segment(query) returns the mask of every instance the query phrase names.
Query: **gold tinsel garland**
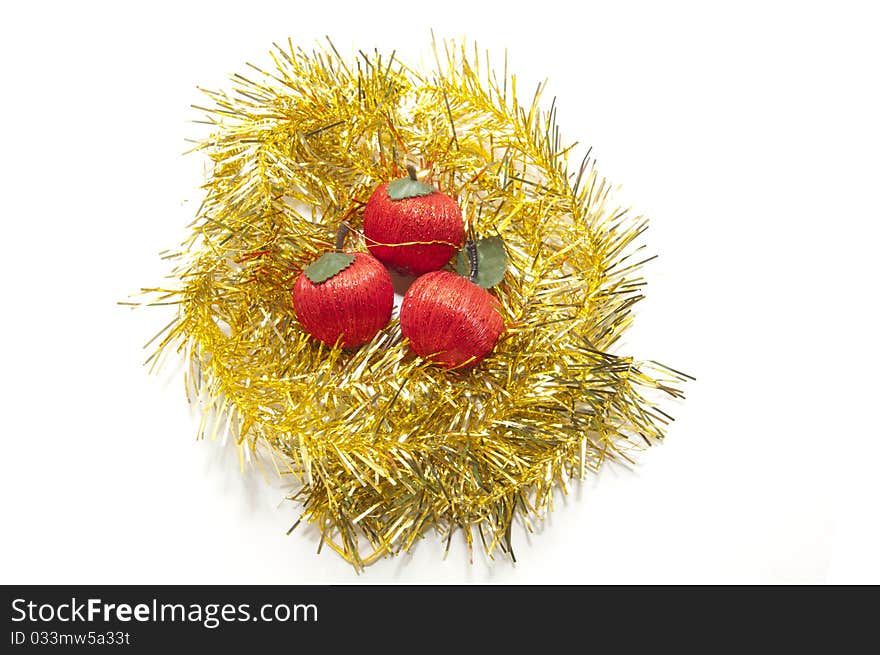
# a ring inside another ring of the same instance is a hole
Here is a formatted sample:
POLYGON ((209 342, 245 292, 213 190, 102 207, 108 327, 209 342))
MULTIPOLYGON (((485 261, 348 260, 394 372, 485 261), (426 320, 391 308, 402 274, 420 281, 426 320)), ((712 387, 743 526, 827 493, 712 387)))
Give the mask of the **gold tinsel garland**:
POLYGON ((653 362, 638 362, 608 351, 631 321, 631 307, 642 298, 638 239, 647 222, 610 203, 608 184, 598 175, 589 155, 569 173, 569 147, 562 144, 553 109, 539 110, 541 87, 521 106, 515 76, 493 72, 486 55, 450 44, 440 46, 436 70, 424 75, 379 52, 345 61, 332 46, 309 53, 289 43, 272 51, 273 68, 235 76, 231 93, 207 92, 212 105, 203 109, 213 132, 196 147, 213 162, 203 201, 174 273, 180 284, 171 289, 150 289, 156 304, 179 304, 178 317, 157 336, 161 343, 150 364, 172 349, 185 356, 188 397, 203 408, 200 436, 231 432, 242 454, 268 452, 277 470, 296 479, 304 519, 320 528, 322 541, 359 569, 385 555, 406 551, 432 526, 447 540, 461 527, 470 547, 477 538, 490 556, 498 548, 512 555, 510 527, 515 517, 539 517, 552 508, 553 490, 610 460, 629 459, 627 451, 661 439, 668 417, 645 396, 655 390, 678 397, 683 375, 653 362), (510 262, 503 282, 495 288, 507 328, 492 354, 472 371, 446 371, 415 358, 401 338, 397 318, 370 343, 352 352, 324 347, 301 332, 291 307, 291 287, 299 271, 332 245, 333 232, 343 219, 358 231, 364 203, 378 183, 400 175, 408 161, 429 172, 433 183, 460 201, 469 236, 502 235, 510 262))

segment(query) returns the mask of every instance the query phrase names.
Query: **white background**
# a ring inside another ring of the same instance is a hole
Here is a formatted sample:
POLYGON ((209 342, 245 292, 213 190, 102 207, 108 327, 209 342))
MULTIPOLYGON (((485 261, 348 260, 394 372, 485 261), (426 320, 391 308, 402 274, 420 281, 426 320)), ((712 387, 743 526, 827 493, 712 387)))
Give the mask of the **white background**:
POLYGON ((649 3, 615 2, 240 2, 230 3, 6 3, 0 23, 2 318, 2 407, 0 583, 224 583, 457 582, 530 583, 879 582, 877 366, 878 138, 878 17, 870 2, 649 3), (247 61, 265 64, 272 41, 290 37, 307 47, 328 33, 344 53, 377 47, 411 62, 429 62, 430 27, 440 37, 469 37, 499 55, 506 46, 523 89, 548 76, 566 138, 592 144, 603 174, 623 186, 621 197, 653 220, 645 242, 661 257, 647 268, 648 296, 619 351, 670 363, 697 376, 685 402, 666 408, 678 417, 665 444, 644 454, 635 473, 609 469, 560 503, 539 536, 515 535, 519 562, 469 560, 461 539, 446 560, 432 534, 410 555, 381 562, 360 576, 329 550, 317 556, 315 532, 284 533, 299 514, 278 483, 266 484, 256 473, 239 474, 233 449, 194 440, 196 425, 173 367, 157 378, 146 375, 141 345, 171 317, 159 309, 131 311, 115 304, 140 287, 160 283, 167 269, 156 253, 179 242, 197 207, 205 162, 182 154, 198 114, 188 106, 203 101, 195 86, 218 88, 247 61))

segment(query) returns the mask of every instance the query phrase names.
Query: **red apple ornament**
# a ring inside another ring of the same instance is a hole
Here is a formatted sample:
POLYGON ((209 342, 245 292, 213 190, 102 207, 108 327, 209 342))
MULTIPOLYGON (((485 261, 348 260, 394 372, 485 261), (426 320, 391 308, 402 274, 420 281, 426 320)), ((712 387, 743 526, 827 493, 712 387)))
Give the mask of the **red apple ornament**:
POLYGON ((496 284, 503 278, 506 262, 504 247, 500 238, 494 237, 476 243, 469 241, 458 256, 458 274, 448 271, 436 271, 423 275, 414 281, 404 296, 400 312, 401 333, 409 339, 410 346, 417 355, 430 360, 445 368, 466 368, 476 365, 493 349, 504 327, 497 300, 486 289, 496 284))
POLYGON ((368 254, 360 252, 341 252, 348 228, 343 224, 337 236, 336 252, 327 252, 301 272, 292 290, 294 308, 302 328, 316 339, 332 347, 338 342, 343 348, 353 348, 369 341, 389 322, 393 308, 394 292, 390 275, 381 263, 368 254))
POLYGON ((416 275, 436 270, 446 265, 464 240, 464 227, 460 208, 455 201, 432 186, 418 180, 414 166, 407 166, 409 177, 396 180, 380 185, 369 199, 364 210, 363 229, 369 251, 378 259, 387 265, 405 274, 416 275))

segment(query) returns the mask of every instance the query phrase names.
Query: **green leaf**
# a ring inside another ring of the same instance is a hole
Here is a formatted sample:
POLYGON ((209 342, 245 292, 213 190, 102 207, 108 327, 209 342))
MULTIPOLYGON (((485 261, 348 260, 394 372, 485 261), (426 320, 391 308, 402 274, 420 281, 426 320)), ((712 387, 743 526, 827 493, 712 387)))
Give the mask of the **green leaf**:
POLYGON ((409 177, 395 180, 389 183, 387 187, 387 193, 390 198, 395 201, 415 197, 423 197, 434 193, 437 191, 434 187, 419 180, 414 180, 409 177))
MULTIPOLYGON (((477 275, 474 282, 483 288, 487 289, 493 287, 503 279, 506 269, 507 259, 503 241, 500 237, 494 236, 480 239, 476 242, 477 260, 477 275)), ((470 264, 466 246, 459 251, 457 261, 457 270, 459 274, 470 279, 470 264)))
POLYGON ((317 260, 304 269, 305 274, 312 283, 317 284, 324 282, 350 266, 356 259, 355 255, 346 253, 336 252, 329 252, 324 254, 317 260))

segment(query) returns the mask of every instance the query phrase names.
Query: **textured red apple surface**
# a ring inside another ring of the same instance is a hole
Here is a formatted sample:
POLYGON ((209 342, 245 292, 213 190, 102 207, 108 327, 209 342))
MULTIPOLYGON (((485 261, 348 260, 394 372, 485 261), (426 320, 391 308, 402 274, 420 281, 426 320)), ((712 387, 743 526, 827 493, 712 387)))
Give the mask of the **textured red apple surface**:
POLYGON ((388 184, 384 183, 377 188, 368 201, 364 211, 363 230, 368 249, 378 259, 387 265, 405 274, 416 275, 437 270, 447 264, 464 242, 464 228, 461 211, 457 203, 449 196, 438 191, 428 195, 392 200, 387 191, 388 184))
POLYGON ((404 296, 400 312, 400 322, 402 334, 409 339, 410 346, 415 353, 446 368, 467 368, 480 362, 493 348, 504 327, 503 320, 498 310, 498 301, 489 292, 457 274, 447 271, 437 271, 423 275, 414 281, 404 296))
POLYGON ((356 259, 348 267, 321 283, 314 283, 301 271, 292 291, 295 312, 304 330, 323 343, 332 346, 339 340, 344 348, 353 348, 369 341, 389 322, 393 308, 394 292, 390 275, 383 265, 368 253, 352 252, 356 259))

